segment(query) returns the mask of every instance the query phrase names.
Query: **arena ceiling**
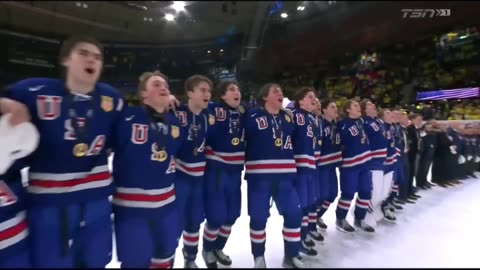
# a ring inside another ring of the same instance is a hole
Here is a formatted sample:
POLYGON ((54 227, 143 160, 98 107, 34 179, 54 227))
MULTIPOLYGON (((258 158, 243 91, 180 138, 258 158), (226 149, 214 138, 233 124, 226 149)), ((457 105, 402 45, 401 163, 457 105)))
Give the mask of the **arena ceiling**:
MULTIPOLYGON (((76 0, 78 1, 0 1, 0 27, 4 29, 61 38, 69 35, 78 33, 94 35, 103 41, 137 43, 164 44, 175 44, 211 41, 220 37, 242 33, 248 33, 252 26, 257 10, 260 5, 259 1, 248 2, 244 1, 184 1, 184 10, 178 12, 172 8, 174 1, 90 1, 76 0), (167 21, 165 15, 168 13, 175 14, 176 18, 172 21, 167 21)), ((272 22, 286 20, 280 17, 281 11, 292 11, 288 20, 302 18, 310 16, 316 12, 324 10, 334 1, 314 1, 310 2, 300 1, 268 1, 273 9, 277 8, 277 13, 270 15, 272 22), (305 10, 297 11, 298 5, 308 5, 305 10)))

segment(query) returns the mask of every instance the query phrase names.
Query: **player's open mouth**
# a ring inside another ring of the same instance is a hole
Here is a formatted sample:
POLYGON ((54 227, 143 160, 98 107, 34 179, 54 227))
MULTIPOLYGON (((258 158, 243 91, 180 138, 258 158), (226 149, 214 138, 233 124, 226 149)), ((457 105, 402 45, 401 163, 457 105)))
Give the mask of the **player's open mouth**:
POLYGON ((85 72, 91 75, 95 73, 95 70, 92 68, 87 68, 86 67, 85 72))
POLYGON ((207 103, 210 101, 207 99, 202 100, 207 103))
POLYGON ((234 98, 234 101, 239 101, 241 99, 239 98, 234 98))
POLYGON ((284 100, 279 98, 278 101, 282 103, 283 101, 284 100))

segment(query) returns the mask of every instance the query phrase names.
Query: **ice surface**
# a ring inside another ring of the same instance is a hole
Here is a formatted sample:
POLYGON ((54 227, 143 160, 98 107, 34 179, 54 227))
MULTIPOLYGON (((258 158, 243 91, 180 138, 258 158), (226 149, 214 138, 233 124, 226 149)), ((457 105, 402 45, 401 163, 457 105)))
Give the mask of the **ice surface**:
MULTIPOLYGON (((376 233, 372 236, 358 232, 350 235, 337 231, 334 227, 336 202, 331 204, 330 208, 324 216, 324 220, 329 227, 325 234, 325 243, 316 245, 319 255, 315 257, 305 257, 305 266, 322 268, 327 267, 335 268, 340 267, 358 268, 377 267, 423 267, 442 268, 465 267, 480 267, 478 248, 480 241, 480 179, 469 179, 463 185, 447 188, 436 187, 426 191, 421 190, 417 193, 423 197, 414 205, 405 205, 403 212, 396 212, 397 220, 396 224, 379 223, 376 228, 376 233)), ((243 180, 242 187, 242 214, 234 226, 229 240, 224 250, 233 260, 232 268, 243 267, 249 268, 253 267, 249 235, 249 218, 247 214, 247 204, 246 197, 247 183, 243 180)), ((281 267, 283 256, 283 240, 281 231, 283 224, 283 220, 273 205, 267 225, 266 259, 268 268, 281 267)), ((181 253, 182 240, 177 250, 174 268, 183 268, 183 257, 181 253)), ((199 253, 196 261, 199 268, 206 268, 201 255, 202 238, 200 236, 199 253)), ((117 260, 114 249, 112 262, 106 268, 117 268, 121 265, 117 260)), ((353 225, 353 217, 349 214, 347 218, 353 225)), ((202 237, 203 224, 200 232, 202 237)))

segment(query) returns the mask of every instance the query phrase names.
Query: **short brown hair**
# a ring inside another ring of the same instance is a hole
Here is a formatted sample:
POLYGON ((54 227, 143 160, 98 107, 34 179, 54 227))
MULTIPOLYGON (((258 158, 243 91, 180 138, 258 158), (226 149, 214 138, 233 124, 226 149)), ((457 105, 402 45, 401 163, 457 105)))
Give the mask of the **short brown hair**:
POLYGON ((372 101, 370 99, 364 99, 360 102, 361 114, 364 115, 366 114, 366 111, 367 103, 370 102, 372 101))
POLYGON ((185 92, 193 91, 193 88, 197 85, 202 82, 204 82, 208 83, 211 88, 212 88, 213 83, 212 82, 208 77, 201 75, 193 75, 186 80, 184 85, 185 89, 185 92))
POLYGON ((268 96, 270 89, 270 88, 275 87, 281 88, 279 84, 275 83, 267 83, 261 87, 258 93, 256 101, 257 101, 257 105, 258 104, 262 107, 266 106, 265 105, 265 101, 263 98, 268 96))
POLYGON ((378 115, 383 121, 384 116, 386 111, 391 111, 391 110, 387 108, 383 108, 385 109, 381 109, 378 113, 378 115))
POLYGON ((228 87, 232 84, 233 84, 239 87, 240 89, 240 86, 238 82, 234 80, 230 81, 222 81, 218 82, 216 87, 215 90, 215 98, 220 99, 226 92, 228 87))
POLYGON ((348 116, 348 114, 347 109, 351 109, 350 108, 353 103, 359 103, 355 100, 353 99, 349 99, 347 100, 343 103, 342 110, 345 115, 348 116))
POLYGON ((89 36, 82 36, 78 35, 80 36, 73 36, 64 41, 60 50, 59 60, 61 64, 62 63, 64 59, 68 57, 71 53, 75 46, 80 43, 86 43, 95 45, 98 48, 102 55, 103 55, 103 46, 98 40, 93 37, 89 36))
POLYGON ((305 87, 302 87, 296 91, 294 99, 294 107, 296 108, 300 108, 300 104, 299 101, 303 99, 309 92, 313 92, 315 95, 315 90, 313 87, 307 86, 303 86, 305 87))
POLYGON ((156 70, 152 72, 146 72, 142 73, 139 77, 138 92, 139 97, 142 101, 142 98, 140 94, 141 91, 145 91, 146 90, 146 86, 149 79, 154 76, 158 76, 162 78, 166 81, 168 82, 168 77, 159 71, 157 70, 156 70))
POLYGON ((321 103, 322 113, 323 115, 323 110, 327 109, 328 106, 332 103, 336 104, 334 100, 330 98, 326 98, 322 100, 321 103))

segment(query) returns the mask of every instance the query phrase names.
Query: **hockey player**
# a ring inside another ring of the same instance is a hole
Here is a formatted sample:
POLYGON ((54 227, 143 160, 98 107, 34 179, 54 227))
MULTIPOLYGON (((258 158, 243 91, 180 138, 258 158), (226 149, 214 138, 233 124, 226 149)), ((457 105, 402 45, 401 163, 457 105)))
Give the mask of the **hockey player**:
MULTIPOLYGON (((398 165, 397 162, 397 153, 395 145, 395 128, 392 121, 392 114, 390 110, 386 109, 382 109, 379 113, 379 115, 384 124, 385 133, 387 142, 386 147, 387 150, 386 157, 384 164, 383 177, 383 185, 381 193, 380 202, 381 203, 380 207, 382 214, 383 219, 389 222, 395 222, 396 218, 392 211, 392 207, 390 207, 391 200, 389 200, 389 197, 394 188, 393 183, 394 171, 398 165)), ((378 217, 376 221, 379 221, 378 217)))
POLYGON ((378 118, 378 115, 376 105, 366 98, 360 104, 363 117, 363 127, 368 138, 371 154, 371 160, 369 163, 369 167, 371 172, 372 182, 372 195, 370 207, 373 215, 381 216, 374 211, 379 210, 382 199, 382 194, 384 179, 384 165, 387 155, 387 140, 385 127, 383 121, 378 118))
POLYGON ((206 164, 205 151, 206 140, 209 130, 215 123, 215 116, 208 113, 207 109, 211 96, 211 90, 212 84, 211 80, 204 76, 200 75, 195 75, 188 78, 185 82, 185 88, 188 98, 187 104, 181 105, 176 111, 177 117, 180 123, 181 132, 185 133, 187 138, 180 148, 179 152, 176 159, 176 177, 175 181, 176 197, 180 218, 180 227, 183 232, 183 246, 184 264, 185 268, 198 268, 195 262, 198 251, 199 233, 200 226, 205 217, 204 198, 204 173, 206 164))
MULTIPOLYGON (((303 213, 303 220, 301 226, 301 236, 302 244, 300 252, 310 256, 314 256, 318 254, 314 248, 315 244, 310 237, 307 238, 309 226, 309 213, 315 212, 315 203, 317 199, 317 191, 319 187, 315 183, 317 180, 318 174, 316 169, 315 150, 317 150, 318 140, 320 140, 319 131, 316 127, 314 115, 312 113, 316 105, 316 99, 314 89, 310 87, 303 87, 296 92, 294 104, 294 110, 292 111, 294 127, 292 135, 292 144, 297 172, 296 179, 296 187, 303 213)), ((317 238, 316 241, 322 241, 324 238, 317 238)), ((315 215, 313 219, 315 225, 315 215)))
POLYGON ((25 199, 26 193, 22 183, 22 177, 20 171, 25 164, 23 160, 15 161, 30 154, 37 147, 38 141, 38 132, 31 123, 26 122, 31 118, 25 106, 13 101, 9 101, 21 111, 16 112, 1 106, 6 99, 0 99, 0 133, 0 238, 0 268, 31 268, 30 249, 28 245, 28 228, 26 218, 26 204, 25 199), (8 115, 2 115, 3 112, 8 112, 8 115), (10 120, 15 116, 13 121, 10 120))
POLYGON ((361 118, 361 111, 359 103, 353 100, 347 100, 343 106, 343 110, 347 117, 339 122, 338 126, 342 144, 342 154, 343 162, 340 171, 340 183, 341 197, 338 203, 336 212, 337 220, 336 225, 339 230, 345 232, 353 232, 356 230, 346 221, 346 216, 350 207, 351 202, 358 191, 358 197, 356 201, 354 226, 372 234, 375 230, 364 221, 371 197, 372 185, 371 173, 369 169, 369 163, 371 159, 371 152, 368 138, 364 130, 361 118))
POLYGON ((342 156, 340 140, 340 134, 338 133, 336 121, 338 117, 338 110, 335 102, 329 98, 322 101, 321 108, 323 115, 320 119, 322 127, 322 141, 319 160, 318 161, 318 171, 321 189, 320 190, 321 197, 317 204, 317 224, 321 230, 326 230, 327 226, 323 221, 322 217, 329 208, 330 204, 334 202, 338 195, 338 180, 336 170, 336 168, 342 160, 342 156))
POLYGON ((114 151, 113 168, 113 176, 115 180, 115 192, 112 200, 115 217, 115 233, 118 258, 121 263, 122 268, 172 268, 175 251, 178 245, 178 210, 175 203, 175 188, 174 184, 175 162, 175 157, 184 138, 180 130, 178 121, 174 113, 168 110, 170 92, 168 86, 167 77, 159 71, 143 73, 140 78, 139 93, 143 106, 127 109, 121 121, 116 127, 112 142, 114 151))
POLYGON ((33 78, 20 81, 9 87, 7 96, 26 105, 32 115, 32 122, 40 132, 40 140, 38 148, 29 158, 28 205, 27 217, 31 240, 33 267, 94 267, 103 268, 111 261, 112 245, 111 207, 108 197, 113 191, 105 146, 109 141, 113 126, 119 119, 123 104, 117 90, 107 84, 96 83, 102 70, 102 47, 95 39, 87 37, 74 37, 64 42, 60 52, 60 63, 64 70, 65 77, 61 79, 33 78))
POLYGON ((298 195, 295 189, 295 183, 296 169, 291 137, 294 126, 290 115, 282 109, 283 95, 282 90, 278 84, 268 83, 261 88, 258 95, 257 103, 260 107, 249 111, 246 120, 246 172, 245 177, 248 182, 248 211, 250 218, 250 237, 255 264, 255 268, 266 268, 265 257, 264 258, 266 235, 265 228, 269 216, 270 200, 273 199, 280 214, 284 217, 283 234, 285 249, 285 256, 282 266, 300 268, 304 266, 299 256, 299 251, 301 239, 300 229, 302 220, 302 215, 298 195))
POLYGON ((215 125, 210 128, 205 153, 207 161, 204 186, 206 221, 204 226, 203 239, 203 249, 202 254, 208 268, 217 268, 217 262, 228 266, 232 264, 231 259, 222 251, 230 234, 232 226, 240 215, 241 207, 241 177, 245 159, 245 131, 244 127, 245 109, 240 103, 241 95, 239 84, 233 81, 223 81, 218 84, 217 89, 220 96, 220 103, 210 103, 210 112, 215 115, 215 125))
POLYGON ((323 126, 321 115, 322 111, 320 99, 316 98, 315 101, 315 107, 312 113, 314 122, 314 129, 316 133, 316 143, 314 151, 316 172, 315 173, 313 183, 313 187, 315 194, 315 201, 309 210, 308 217, 308 230, 307 241, 312 245, 312 239, 315 239, 317 241, 324 241, 323 235, 318 231, 317 226, 317 209, 320 201, 324 201, 320 198, 322 198, 323 187, 320 182, 318 171, 318 166, 321 153, 323 126))

